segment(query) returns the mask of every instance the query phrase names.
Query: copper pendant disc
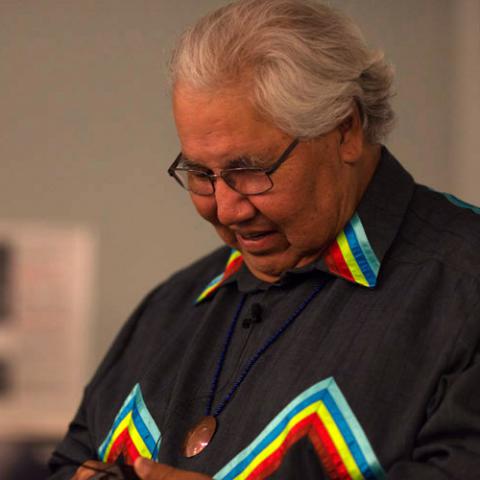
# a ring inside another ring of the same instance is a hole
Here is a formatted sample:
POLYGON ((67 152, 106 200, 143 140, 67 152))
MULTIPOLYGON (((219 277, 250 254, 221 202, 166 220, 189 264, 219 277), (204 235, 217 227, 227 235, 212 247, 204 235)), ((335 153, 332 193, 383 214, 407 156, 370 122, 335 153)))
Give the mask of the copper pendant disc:
POLYGON ((207 447, 215 433, 217 426, 217 422, 214 416, 205 416, 191 429, 190 429, 185 438, 183 449, 183 455, 189 458, 197 455, 203 451, 207 447))

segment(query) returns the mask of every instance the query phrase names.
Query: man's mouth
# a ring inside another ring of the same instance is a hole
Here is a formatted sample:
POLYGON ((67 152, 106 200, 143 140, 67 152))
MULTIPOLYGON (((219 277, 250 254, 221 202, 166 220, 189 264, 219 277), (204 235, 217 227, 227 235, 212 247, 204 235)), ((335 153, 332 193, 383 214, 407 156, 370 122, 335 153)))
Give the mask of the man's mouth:
POLYGON ((242 233, 238 233, 238 235, 243 239, 248 241, 249 240, 255 240, 263 238, 268 235, 272 233, 274 233, 270 231, 265 231, 261 232, 242 233))
POLYGON ((274 230, 264 230, 266 231, 236 232, 236 236, 239 246, 242 251, 251 253, 252 254, 264 254, 270 251, 276 246, 278 239, 277 232, 274 230))

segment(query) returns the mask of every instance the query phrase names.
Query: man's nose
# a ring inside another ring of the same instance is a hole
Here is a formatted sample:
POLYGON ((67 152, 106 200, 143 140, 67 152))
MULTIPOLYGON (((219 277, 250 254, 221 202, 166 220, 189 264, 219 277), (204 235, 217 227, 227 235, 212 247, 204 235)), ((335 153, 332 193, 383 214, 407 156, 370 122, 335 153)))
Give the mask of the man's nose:
POLYGON ((217 208, 217 217, 221 224, 226 225, 232 225, 241 223, 252 219, 256 214, 256 209, 247 196, 241 194, 232 189, 223 179, 219 178, 216 182, 215 189, 215 196, 217 208))

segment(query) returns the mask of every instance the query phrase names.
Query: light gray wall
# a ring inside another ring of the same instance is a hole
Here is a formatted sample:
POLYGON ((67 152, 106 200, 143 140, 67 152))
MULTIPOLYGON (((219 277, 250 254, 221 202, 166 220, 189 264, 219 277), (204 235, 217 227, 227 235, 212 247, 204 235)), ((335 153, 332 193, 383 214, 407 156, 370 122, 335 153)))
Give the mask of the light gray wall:
MULTIPOLYGON (((165 63, 174 38, 199 15, 226 2, 217 0, 0 0, 0 218, 45 220, 60 223, 83 223, 98 234, 99 246, 96 285, 97 306, 92 337, 91 367, 95 364, 124 320, 146 291, 180 267, 219 244, 212 230, 194 214, 186 195, 166 177, 165 170, 178 151, 165 82, 165 63)), ((478 91, 478 41, 479 0, 339 0, 330 2, 347 10, 358 20, 372 44, 383 48, 397 69, 398 78, 395 105, 399 117, 397 129, 387 144, 420 181, 480 203, 480 196, 476 184, 480 174, 477 158, 479 136, 474 129, 479 114, 478 91)))

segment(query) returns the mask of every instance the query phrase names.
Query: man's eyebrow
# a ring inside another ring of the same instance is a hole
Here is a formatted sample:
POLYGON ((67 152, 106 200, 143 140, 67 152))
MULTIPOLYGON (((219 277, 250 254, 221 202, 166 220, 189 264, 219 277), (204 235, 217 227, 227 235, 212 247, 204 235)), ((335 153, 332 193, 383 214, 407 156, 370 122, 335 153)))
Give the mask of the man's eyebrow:
POLYGON ((209 170, 208 168, 201 164, 195 161, 190 159, 187 157, 182 153, 181 154, 179 162, 179 166, 196 170, 209 170))
POLYGON ((227 168, 242 168, 255 167, 259 165, 260 161, 258 157, 254 156, 247 155, 243 155, 232 159, 228 161, 226 169, 227 168))
MULTIPOLYGON (((256 168, 265 167, 269 159, 264 158, 254 155, 242 155, 231 159, 225 162, 223 169, 242 168, 256 168)), ((179 163, 179 166, 193 169, 198 170, 211 171, 211 169, 200 163, 188 158, 182 152, 179 163)))

